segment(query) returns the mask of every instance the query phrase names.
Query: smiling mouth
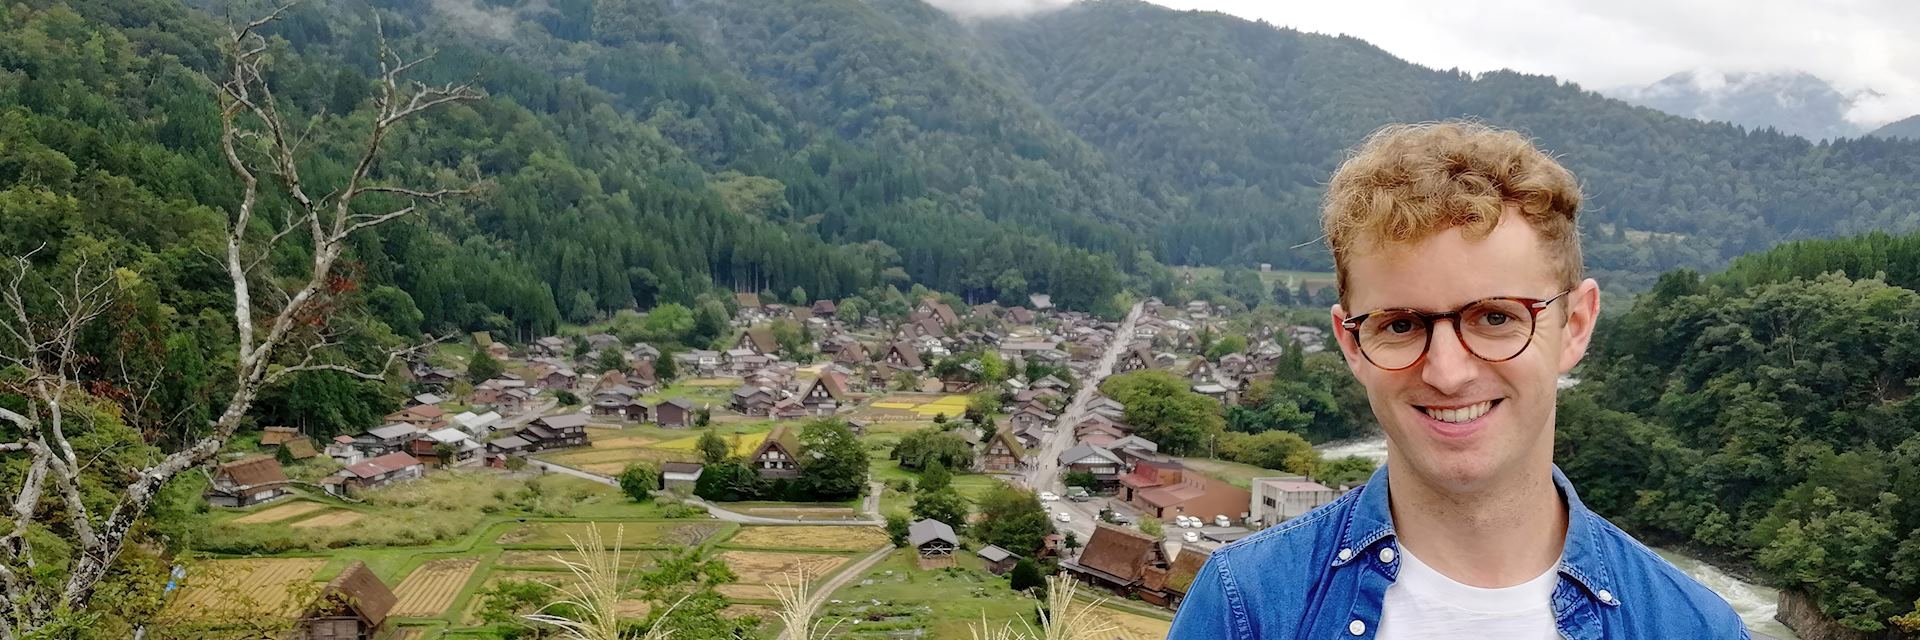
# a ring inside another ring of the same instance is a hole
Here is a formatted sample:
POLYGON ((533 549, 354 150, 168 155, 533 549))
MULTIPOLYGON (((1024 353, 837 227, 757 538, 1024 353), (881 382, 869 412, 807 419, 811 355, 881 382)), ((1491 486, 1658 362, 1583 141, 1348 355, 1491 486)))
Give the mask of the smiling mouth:
POLYGON ((1464 424, 1478 419, 1490 411, 1505 399, 1501 398, 1468 405, 1447 408, 1415 405, 1419 410, 1429 417, 1437 421, 1454 424, 1464 424))

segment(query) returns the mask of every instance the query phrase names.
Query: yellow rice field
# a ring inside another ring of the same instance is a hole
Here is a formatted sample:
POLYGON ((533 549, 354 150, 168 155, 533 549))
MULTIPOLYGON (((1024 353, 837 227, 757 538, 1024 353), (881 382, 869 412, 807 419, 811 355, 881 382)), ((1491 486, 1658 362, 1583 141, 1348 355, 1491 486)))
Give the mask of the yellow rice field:
MULTIPOLYGON (((766 433, 754 433, 735 436, 723 435, 722 439, 733 443, 733 450, 735 454, 743 456, 752 455, 765 439, 766 433)), ((696 435, 657 443, 647 448, 680 452, 695 452, 700 436, 696 435)))
POLYGON ((304 599, 317 596, 319 586, 311 578, 327 561, 320 558, 280 558, 276 559, 208 560, 193 564, 181 590, 170 599, 162 615, 166 619, 180 620, 217 621, 238 616, 269 615, 292 615, 305 604, 304 599))
POLYGON ((438 617, 446 611, 479 563, 477 557, 431 561, 414 570, 394 590, 397 602, 391 613, 400 617, 438 617))
POLYGON ((1100 616, 1115 626, 1111 636, 1117 640, 1159 640, 1168 636, 1171 626, 1169 621, 1116 610, 1109 608, 1103 608, 1100 616))
POLYGON ((298 529, 339 527, 353 524, 362 519, 363 515, 357 512, 342 510, 333 510, 320 515, 290 524, 292 528, 298 529))
POLYGON ((277 506, 232 520, 236 524, 260 524, 277 522, 294 518, 327 508, 327 505, 313 502, 296 502, 277 506))
POLYGON ((792 548, 849 551, 868 551, 877 549, 889 543, 886 533, 877 528, 869 527, 834 526, 749 526, 743 528, 725 544, 734 546, 772 548, 792 548))

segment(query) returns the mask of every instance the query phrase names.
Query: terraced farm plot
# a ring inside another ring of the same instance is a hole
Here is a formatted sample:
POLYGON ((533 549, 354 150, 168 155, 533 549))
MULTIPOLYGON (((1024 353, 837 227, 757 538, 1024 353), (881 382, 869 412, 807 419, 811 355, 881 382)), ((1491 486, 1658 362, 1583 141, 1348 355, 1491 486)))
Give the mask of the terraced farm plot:
POLYGON ((652 522, 596 523, 575 522, 571 523, 530 523, 514 528, 497 539, 500 544, 526 545, 568 548, 572 546, 569 537, 584 541, 590 527, 597 527, 603 543, 610 548, 618 544, 623 547, 662 545, 690 546, 699 544, 724 527, 717 523, 677 522, 652 522))
MULTIPOLYGON (((577 551, 565 550, 522 550, 502 552, 495 565, 506 568, 523 568, 564 570, 565 566, 560 560, 580 562, 582 557, 577 551)), ((643 567, 659 556, 659 553, 645 550, 623 550, 620 564, 623 568, 632 569, 643 567)))
MULTIPOLYGON (((722 439, 733 443, 733 453, 742 456, 751 456, 765 439, 765 433, 752 433, 750 434, 739 434, 736 441, 735 436, 721 435, 722 439)), ((701 436, 695 435, 682 438, 656 443, 647 448, 658 450, 690 453, 695 451, 699 440, 701 436)))
POLYGON ((718 586, 717 590, 728 598, 769 600, 776 599, 773 586, 785 586, 792 580, 803 575, 808 582, 814 582, 846 563, 850 559, 844 556, 809 553, 748 551, 729 550, 715 556, 730 567, 739 579, 736 583, 718 586))
POLYGON ((274 559, 209 560, 196 563, 191 569, 181 590, 167 604, 161 618, 175 620, 216 620, 240 616, 291 615, 305 604, 305 599, 317 596, 319 584, 312 582, 312 577, 327 561, 322 558, 278 558, 274 559))
POLYGON ((478 558, 462 558, 431 561, 418 567, 403 580, 394 591, 398 601, 390 613, 402 617, 438 617, 446 611, 479 563, 478 558))
POLYGON ((231 522, 235 524, 260 524, 277 522, 294 518, 327 508, 327 505, 313 502, 296 502, 280 505, 235 519, 231 522))
POLYGON ((1172 623, 1169 621, 1117 610, 1110 608, 1101 608, 1097 613, 1098 617, 1109 622, 1115 627, 1110 634, 1115 640, 1157 640, 1168 637, 1172 623))
POLYGON ((872 527, 823 526, 747 526, 727 541, 728 545, 746 547, 814 549, 848 551, 871 551, 890 543, 887 535, 880 529, 872 527))
POLYGON ((770 518, 811 521, 852 520, 862 519, 864 516, 852 508, 844 507, 779 507, 762 506, 732 509, 748 515, 770 518))
POLYGON ((325 528, 346 526, 357 522, 363 518, 363 514, 357 512, 345 510, 332 510, 317 516, 293 523, 289 526, 296 529, 325 528))

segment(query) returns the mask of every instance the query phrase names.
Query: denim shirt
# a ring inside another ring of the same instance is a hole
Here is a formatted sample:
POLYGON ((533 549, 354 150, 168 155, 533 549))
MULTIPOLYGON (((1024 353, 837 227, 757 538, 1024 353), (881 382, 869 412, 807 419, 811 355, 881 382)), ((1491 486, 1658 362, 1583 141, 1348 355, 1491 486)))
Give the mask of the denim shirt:
MULTIPOLYGON (((1194 579, 1173 624, 1170 640, 1245 640, 1370 638, 1377 632, 1385 591, 1397 578, 1399 554, 1388 502, 1387 468, 1381 468, 1365 486, 1311 512, 1215 551, 1194 579)), ((1557 465, 1552 477, 1568 508, 1568 523, 1558 581, 1550 599, 1560 636, 1568 640, 1624 639, 1746 639, 1751 637, 1729 603, 1584 506, 1557 465)))

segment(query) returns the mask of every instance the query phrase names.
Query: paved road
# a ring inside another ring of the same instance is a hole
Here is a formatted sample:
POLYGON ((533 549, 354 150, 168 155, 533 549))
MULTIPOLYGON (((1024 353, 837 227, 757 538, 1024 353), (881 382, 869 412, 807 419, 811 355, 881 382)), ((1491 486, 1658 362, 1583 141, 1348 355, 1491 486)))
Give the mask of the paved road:
POLYGON ((613 478, 531 458, 526 458, 527 462, 532 466, 548 472, 566 474, 611 486, 619 486, 617 481, 613 478))
POLYGON ((1101 381, 1111 374, 1119 358, 1133 342, 1134 325, 1143 310, 1143 305, 1136 303, 1121 323, 1089 378, 1081 381, 1081 387, 1055 424, 1052 434, 1041 444, 1028 471, 1022 476, 1027 487, 1035 491, 1052 491, 1057 494, 1064 493, 1064 487, 1058 476, 1058 456, 1074 445, 1073 426, 1081 421, 1101 381))

